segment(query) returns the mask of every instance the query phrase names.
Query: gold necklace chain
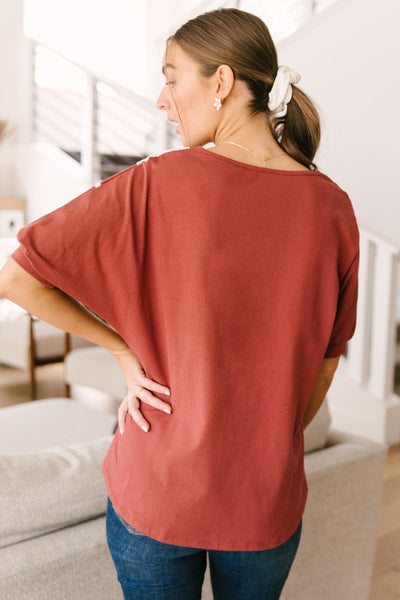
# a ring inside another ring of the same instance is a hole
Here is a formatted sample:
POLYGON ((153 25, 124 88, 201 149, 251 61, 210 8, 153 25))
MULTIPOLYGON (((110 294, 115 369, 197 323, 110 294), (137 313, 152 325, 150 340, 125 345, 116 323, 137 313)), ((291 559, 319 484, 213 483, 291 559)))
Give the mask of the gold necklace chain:
POLYGON ((263 156, 258 154, 239 144, 232 141, 221 141, 220 144, 224 143, 228 143, 233 144, 246 150, 250 152, 256 156, 262 157, 264 162, 263 165, 265 168, 265 162, 272 159, 280 156, 283 156, 287 153, 283 153, 275 156, 269 157, 263 156))

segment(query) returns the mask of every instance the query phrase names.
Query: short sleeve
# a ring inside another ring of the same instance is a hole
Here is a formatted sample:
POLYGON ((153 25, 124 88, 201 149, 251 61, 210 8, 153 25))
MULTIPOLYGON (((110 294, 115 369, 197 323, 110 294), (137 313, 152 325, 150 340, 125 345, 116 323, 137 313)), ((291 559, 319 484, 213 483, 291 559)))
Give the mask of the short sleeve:
POLYGON ((147 180, 144 163, 138 163, 94 186, 64 205, 21 228, 16 236, 21 245, 10 255, 18 264, 48 288, 58 288, 84 305, 115 328, 123 316, 119 313, 123 297, 130 294, 134 302, 134 292, 139 286, 141 276, 140 272, 143 259, 143 238, 146 227, 147 180))
POLYGON ((347 342, 354 334, 356 326, 357 301, 358 297, 358 281, 359 259, 359 248, 340 284, 336 314, 331 335, 330 340, 323 358, 331 358, 340 356, 345 352, 347 342))

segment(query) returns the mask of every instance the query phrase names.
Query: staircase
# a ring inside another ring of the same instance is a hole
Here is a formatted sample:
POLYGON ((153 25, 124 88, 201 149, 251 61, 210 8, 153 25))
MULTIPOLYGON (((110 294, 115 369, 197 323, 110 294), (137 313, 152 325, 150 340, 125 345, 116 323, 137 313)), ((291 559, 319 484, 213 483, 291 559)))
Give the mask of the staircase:
MULTIPOLYGON (((117 173, 122 171, 132 165, 147 157, 147 155, 134 155, 112 154, 100 154, 100 179, 103 180, 117 173)), ((62 148, 63 151, 77 161, 81 163, 81 152, 76 152, 62 148)))

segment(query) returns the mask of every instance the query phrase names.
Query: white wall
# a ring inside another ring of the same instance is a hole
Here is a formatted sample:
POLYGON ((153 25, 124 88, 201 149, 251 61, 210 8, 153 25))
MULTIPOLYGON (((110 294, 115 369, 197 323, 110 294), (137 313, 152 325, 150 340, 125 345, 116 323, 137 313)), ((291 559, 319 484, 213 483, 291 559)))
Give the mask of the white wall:
POLYGON ((400 37, 397 32, 400 19, 400 5, 398 0, 342 0, 315 17, 293 35, 278 45, 278 62, 295 68, 302 76, 299 86, 315 100, 322 114, 323 128, 321 148, 316 157, 318 167, 338 183, 350 196, 359 222, 400 244, 400 194, 398 185, 400 122, 397 108, 400 91, 400 37))
POLYGON ((17 116, 20 99, 19 87, 21 82, 19 77, 21 60, 20 41, 22 17, 22 0, 1 0, 0 13, 0 80, 1 84, 0 105, 0 119, 9 118, 15 120, 17 116))
POLYGON ((21 68, 23 53, 21 46, 22 26, 22 0, 2 0, 0 8, 0 83, 1 87, 0 100, 0 119, 9 121, 8 130, 11 134, 3 140, 0 146, 0 195, 16 194, 17 182, 17 175, 14 164, 14 143, 19 135, 19 127, 21 119, 21 107, 23 100, 21 92, 23 85, 22 81, 24 73, 21 68))
POLYGON ((67 0, 24 0, 24 32, 92 72, 113 80, 141 95, 145 95, 147 88, 146 47, 147 32, 152 26, 146 22, 146 2, 121 0, 67 0))
POLYGON ((29 144, 30 97, 29 64, 27 59, 29 52, 29 42, 23 33, 23 0, 0 0, 0 79, 1 83, 0 106, 0 119, 8 119, 14 128, 14 134, 0 144, 0 195, 16 195, 27 198, 27 223, 67 202, 89 187, 84 180, 79 164, 60 150, 44 144, 29 144))
POLYGON ((23 175, 20 182, 21 195, 28 199, 27 216, 28 223, 68 202, 91 187, 85 180, 80 164, 58 148, 50 144, 38 143, 30 144, 18 143, 15 154, 15 163, 17 171, 23 175))

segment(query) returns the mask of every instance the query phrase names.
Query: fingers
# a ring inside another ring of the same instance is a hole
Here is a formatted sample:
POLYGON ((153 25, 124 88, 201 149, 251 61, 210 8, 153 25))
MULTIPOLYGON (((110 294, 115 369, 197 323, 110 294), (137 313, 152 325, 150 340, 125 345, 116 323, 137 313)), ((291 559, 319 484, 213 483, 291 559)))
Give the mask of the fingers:
POLYGON ((126 397, 119 407, 118 414, 120 433, 123 434, 125 426, 126 415, 129 412, 133 419, 145 432, 149 432, 150 424, 145 419, 139 409, 140 405, 140 400, 144 401, 148 404, 156 408, 159 408, 168 414, 172 414, 172 408, 168 404, 161 401, 150 393, 149 391, 142 388, 140 392, 140 399, 133 395, 133 393, 126 397))
POLYGON ((125 398, 120 405, 118 411, 118 424, 121 435, 124 432, 126 415, 128 410, 128 408, 125 398))
POLYGON ((144 377, 146 383, 148 388, 154 391, 170 396, 170 389, 167 387, 157 383, 152 380, 147 378, 148 377, 144 377))
POLYGON ((125 422, 127 413, 129 412, 135 422, 146 432, 150 429, 150 425, 144 418, 142 414, 139 409, 140 401, 135 397, 131 395, 125 398, 121 404, 118 410, 118 419, 119 423, 120 433, 123 434, 125 427, 125 422))
POLYGON ((132 417, 136 424, 140 426, 145 432, 148 432, 150 425, 145 419, 139 409, 140 407, 140 400, 135 397, 130 397, 127 402, 129 409, 129 413, 132 417))
MULTIPOLYGON (((147 389, 143 387, 139 391, 136 395, 141 400, 154 407, 170 414, 172 413, 172 408, 170 404, 161 400, 155 396, 147 389)), ((157 391, 159 390, 154 390, 157 391)))
MULTIPOLYGON (((146 388, 153 391, 170 396, 170 391, 168 387, 157 383, 151 379, 150 379, 145 376, 142 379, 141 384, 146 388)), ((164 405, 166 404, 165 402, 164 405)))

